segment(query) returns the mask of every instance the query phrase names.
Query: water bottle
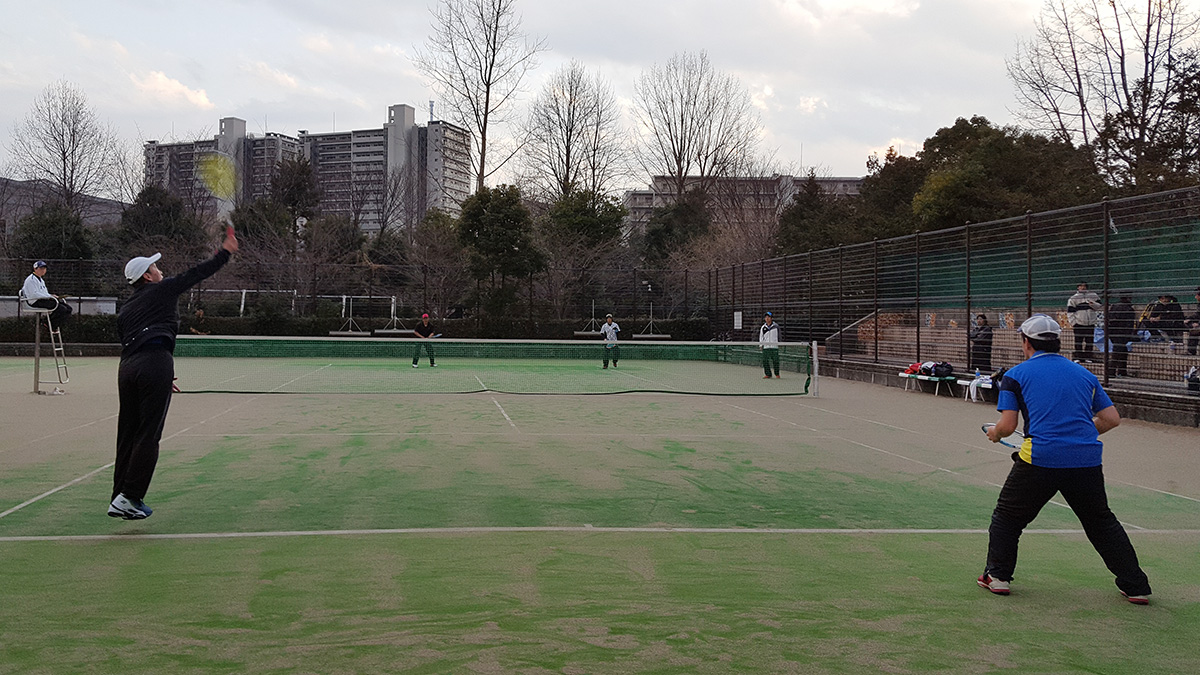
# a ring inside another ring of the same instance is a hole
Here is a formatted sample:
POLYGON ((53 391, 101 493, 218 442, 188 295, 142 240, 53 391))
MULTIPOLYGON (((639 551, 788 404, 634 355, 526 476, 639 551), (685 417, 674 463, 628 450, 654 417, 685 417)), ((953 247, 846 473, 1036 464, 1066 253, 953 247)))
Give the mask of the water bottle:
POLYGON ((977 367, 975 370, 975 379, 979 379, 981 377, 981 373, 979 368, 977 367))

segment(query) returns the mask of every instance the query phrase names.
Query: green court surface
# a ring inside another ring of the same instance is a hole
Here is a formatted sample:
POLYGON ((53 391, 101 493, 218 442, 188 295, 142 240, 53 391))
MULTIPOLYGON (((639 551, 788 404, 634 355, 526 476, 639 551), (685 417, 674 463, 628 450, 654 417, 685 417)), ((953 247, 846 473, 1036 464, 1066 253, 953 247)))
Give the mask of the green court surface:
POLYGON ((1128 422, 1105 437, 1110 502, 1128 529, 1155 590, 1149 608, 1125 603, 1068 509, 1050 504, 1024 537, 1012 596, 996 597, 975 586, 986 550, 986 527, 1011 451, 985 442, 978 425, 996 418, 990 406, 850 382, 822 379, 820 396, 743 397, 658 394, 524 396, 499 394, 183 394, 173 401, 145 522, 124 522, 105 517, 115 433, 115 358, 74 360, 66 396, 32 396, 27 362, 0 358, 0 541, 0 673, 121 672, 406 672, 639 673, 643 672, 950 673, 1026 672, 1187 673, 1200 671, 1195 641, 1200 632, 1200 431, 1128 422))

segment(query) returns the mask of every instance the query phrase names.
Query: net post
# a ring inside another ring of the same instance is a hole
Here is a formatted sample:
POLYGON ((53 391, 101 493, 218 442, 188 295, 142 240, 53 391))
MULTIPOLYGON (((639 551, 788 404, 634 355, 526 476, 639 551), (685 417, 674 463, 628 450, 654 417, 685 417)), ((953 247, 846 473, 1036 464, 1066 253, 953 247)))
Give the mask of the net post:
POLYGON ((879 275, 878 260, 878 237, 874 237, 872 242, 873 276, 873 321, 874 327, 873 344, 873 362, 877 364, 879 361, 879 326, 880 322, 879 307, 878 280, 879 275))
POLYGON ((971 266, 971 224, 968 220, 964 229, 965 245, 965 276, 966 286, 965 291, 966 325, 968 329, 966 333, 966 360, 968 372, 970 372, 972 367, 972 347, 970 337, 970 328, 972 320, 971 266))
POLYGON ((1032 315, 1033 293, 1032 270, 1032 210, 1027 210, 1024 217, 1026 240, 1026 280, 1027 284, 1026 293, 1026 301, 1027 307, 1026 318, 1032 315))

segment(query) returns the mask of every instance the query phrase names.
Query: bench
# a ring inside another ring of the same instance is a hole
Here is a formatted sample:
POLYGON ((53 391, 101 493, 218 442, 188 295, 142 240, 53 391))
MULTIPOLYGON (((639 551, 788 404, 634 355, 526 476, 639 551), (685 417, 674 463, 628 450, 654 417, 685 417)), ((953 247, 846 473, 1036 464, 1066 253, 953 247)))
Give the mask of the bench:
MULTIPOLYGON (((964 388, 964 401, 968 400, 970 392, 970 386, 975 379, 959 379, 956 383, 964 388)), ((981 382, 977 385, 977 389, 995 389, 994 382, 988 381, 986 382, 981 382)))
POLYGON ((375 329, 372 334, 376 337, 410 338, 415 337, 415 331, 411 329, 375 329))
MULTIPOLYGON (((909 390, 909 386, 912 381, 928 381, 935 382, 935 396, 939 394, 942 382, 953 383, 957 381, 957 377, 952 375, 943 377, 899 372, 898 376, 905 379, 905 391, 909 390)), ((948 383, 948 391, 950 387, 948 383)))

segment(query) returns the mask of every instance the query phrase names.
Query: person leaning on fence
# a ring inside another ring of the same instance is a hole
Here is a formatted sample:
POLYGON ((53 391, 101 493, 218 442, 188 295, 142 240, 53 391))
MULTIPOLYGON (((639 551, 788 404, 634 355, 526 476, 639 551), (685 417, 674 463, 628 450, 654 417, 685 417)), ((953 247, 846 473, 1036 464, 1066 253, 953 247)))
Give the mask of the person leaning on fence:
POLYGON ((603 369, 608 369, 610 358, 615 369, 620 356, 620 347, 618 343, 618 333, 621 331, 619 325, 615 322, 611 313, 606 315, 605 322, 600 327, 600 331, 605 344, 603 356, 603 369))
POLYGON ((990 373, 992 369, 991 358, 993 338, 993 330, 984 314, 979 314, 976 318, 976 324, 969 329, 968 336, 971 345, 969 369, 976 369, 984 373, 990 373))
POLYGON ((1000 384, 997 408, 1001 417, 988 431, 988 438, 995 443, 1015 432, 1019 415, 1024 418, 1024 442, 1012 456, 1013 465, 1000 492, 989 526, 989 542, 984 573, 977 579, 978 585, 997 595, 1008 595, 1017 561, 1019 539, 1025 527, 1034 520, 1042 508, 1059 492, 1082 524, 1087 537, 1116 578, 1116 585, 1127 600, 1135 604, 1148 604, 1151 587, 1126 532, 1107 504, 1102 465, 1103 446, 1098 436, 1120 425, 1120 416, 1093 373, 1059 355, 1061 327, 1050 316, 1033 315, 1019 327, 1025 361, 1007 370, 1000 384))
POLYGON ((67 302, 60 301, 60 297, 50 294, 43 278, 47 271, 47 262, 38 259, 33 266, 33 273, 27 276, 22 287, 22 295, 30 307, 52 310, 49 317, 53 325, 61 328, 73 311, 67 302))
POLYGON ((422 314, 422 323, 418 324, 413 332, 423 341, 418 341, 415 345, 412 360, 412 368, 418 368, 419 360, 423 347, 428 358, 430 367, 436 367, 434 350, 430 340, 435 336, 433 327, 430 322, 430 318, 428 313, 422 314))
POLYGON ((1188 355, 1197 355, 1200 344, 1200 287, 1197 287, 1194 292, 1194 296, 1197 304, 1196 310, 1184 319, 1184 324, 1186 331, 1186 349, 1188 355))
POLYGON ((124 302, 117 316, 117 328, 122 347, 118 371, 119 408, 113 492, 107 515, 137 521, 150 516, 153 511, 144 502, 159 457, 159 445, 172 394, 174 377, 173 352, 180 323, 178 300, 180 295, 221 269, 238 249, 238 242, 231 232, 214 256, 179 275, 165 279, 156 264, 162 254, 131 259, 125 266, 125 277, 134 290, 132 296, 124 302))
POLYGON ((764 373, 764 379, 770 379, 773 371, 775 379, 780 377, 780 364, 778 344, 781 340, 781 333, 779 325, 773 322, 773 315, 770 311, 764 314, 764 322, 759 331, 759 341, 762 354, 762 362, 764 373))
POLYGON ((1067 304, 1068 322, 1072 328, 1074 341, 1073 358, 1077 361, 1091 361, 1093 336, 1097 318, 1097 312, 1103 308, 1097 294, 1088 290, 1087 282, 1080 281, 1077 287, 1077 292, 1070 297, 1067 304))

